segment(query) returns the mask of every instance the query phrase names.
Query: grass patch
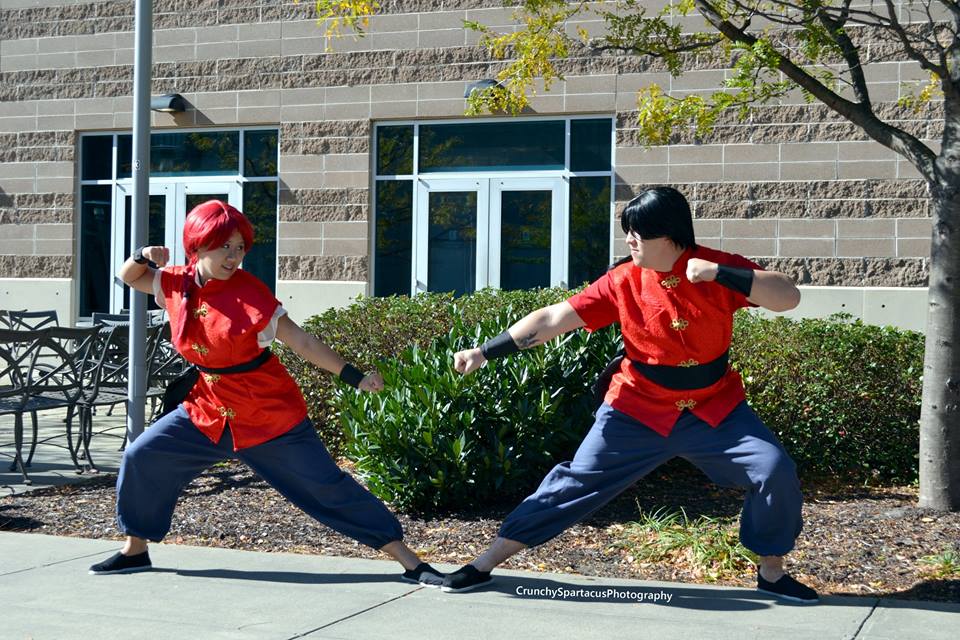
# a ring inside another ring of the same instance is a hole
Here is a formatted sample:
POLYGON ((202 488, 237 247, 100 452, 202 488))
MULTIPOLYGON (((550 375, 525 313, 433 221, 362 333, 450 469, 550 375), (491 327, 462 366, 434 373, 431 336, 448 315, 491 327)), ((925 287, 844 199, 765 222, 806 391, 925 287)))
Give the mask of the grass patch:
POLYGON ((669 562, 693 572, 697 577, 709 582, 736 577, 753 570, 758 557, 739 543, 738 517, 716 518, 704 516, 691 520, 682 508, 679 512, 661 508, 649 513, 641 512, 638 520, 617 527, 620 541, 613 546, 627 551, 629 561, 639 564, 669 562))
POLYGON ((924 565, 924 573, 938 579, 960 578, 960 553, 955 549, 946 549, 937 554, 922 557, 919 561, 924 565))

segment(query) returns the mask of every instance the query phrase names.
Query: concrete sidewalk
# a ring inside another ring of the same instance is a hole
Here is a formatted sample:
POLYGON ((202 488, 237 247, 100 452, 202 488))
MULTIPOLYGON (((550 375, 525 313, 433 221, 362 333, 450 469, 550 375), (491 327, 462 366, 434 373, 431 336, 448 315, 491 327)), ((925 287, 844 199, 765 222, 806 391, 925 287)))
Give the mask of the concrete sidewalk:
POLYGON ((276 553, 260 553, 169 545, 152 546, 153 572, 112 576, 88 576, 87 567, 119 548, 118 542, 0 532, 0 639, 15 640, 136 638, 141 639, 324 639, 401 640, 521 638, 527 639, 592 638, 722 639, 917 640, 953 638, 960 619, 960 605, 830 596, 813 606, 783 604, 751 590, 503 571, 489 588, 463 594, 448 594, 399 581, 399 566, 392 562, 276 553))

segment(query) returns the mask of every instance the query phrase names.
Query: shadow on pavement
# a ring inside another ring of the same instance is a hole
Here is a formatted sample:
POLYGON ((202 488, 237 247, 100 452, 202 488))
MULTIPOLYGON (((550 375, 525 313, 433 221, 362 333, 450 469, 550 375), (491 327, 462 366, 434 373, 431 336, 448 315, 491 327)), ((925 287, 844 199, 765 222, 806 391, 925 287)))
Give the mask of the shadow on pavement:
MULTIPOLYGON (((170 573, 185 577, 200 578, 208 578, 232 580, 245 580, 294 584, 313 584, 317 585, 330 584, 391 583, 400 582, 400 572, 389 574, 343 573, 331 574, 284 571, 258 571, 223 569, 188 569, 154 568, 152 573, 170 573)), ((409 584, 412 588, 418 585, 409 584)))

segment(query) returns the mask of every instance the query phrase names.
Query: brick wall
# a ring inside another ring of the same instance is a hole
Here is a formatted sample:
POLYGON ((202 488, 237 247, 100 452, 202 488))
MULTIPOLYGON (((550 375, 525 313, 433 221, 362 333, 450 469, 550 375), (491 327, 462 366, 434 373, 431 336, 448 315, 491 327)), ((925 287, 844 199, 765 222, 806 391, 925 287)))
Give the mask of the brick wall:
MULTIPOLYGON (((327 41, 313 18, 311 2, 293 4, 263 0, 158 0, 155 4, 154 92, 181 92, 193 107, 183 115, 153 114, 155 127, 281 125, 281 184, 278 245, 280 280, 368 280, 369 210, 367 197, 371 120, 462 117, 464 83, 494 75, 503 63, 491 62, 462 25, 464 18, 504 26, 509 16, 497 0, 401 0, 384 4, 385 14, 372 19, 368 38, 327 41)), ((930 227, 925 186, 911 166, 820 105, 806 105, 799 95, 757 113, 747 124, 726 119, 707 140, 679 136, 672 146, 644 149, 636 137, 636 90, 654 80, 677 95, 719 88, 726 72, 722 60, 691 56, 687 75, 673 79, 657 61, 585 52, 562 64, 567 79, 532 99, 533 114, 605 113, 617 118, 616 198, 620 206, 645 186, 670 183, 684 190, 694 207, 698 234, 705 244, 739 252, 794 274, 804 284, 922 286, 926 280, 930 227)), ((0 25, 0 277, 75 277, 71 254, 76 231, 74 158, 78 131, 131 128, 133 3, 4 0, 0 25)), ((852 34, 866 46, 868 80, 880 113, 930 142, 942 134, 942 119, 935 108, 916 113, 896 108, 901 82, 924 79, 917 66, 891 58, 891 47, 867 29, 852 34)))

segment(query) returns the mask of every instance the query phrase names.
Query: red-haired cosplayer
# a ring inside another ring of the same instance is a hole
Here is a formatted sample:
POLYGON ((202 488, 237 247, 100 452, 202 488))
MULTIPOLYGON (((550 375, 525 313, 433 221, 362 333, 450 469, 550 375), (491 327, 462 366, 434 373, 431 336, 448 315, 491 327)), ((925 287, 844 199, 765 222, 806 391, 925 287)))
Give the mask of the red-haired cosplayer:
POLYGON ((277 338, 304 359, 339 376, 362 391, 377 392, 384 386, 378 373, 363 374, 291 320, 268 287, 239 266, 255 240, 252 225, 239 210, 217 200, 201 204, 188 213, 183 233, 188 265, 168 267, 169 248, 156 246, 139 248, 118 272, 127 285, 155 296, 158 304, 169 312, 174 348, 203 373, 178 408, 159 419, 125 450, 117 483, 117 518, 127 542, 121 551, 90 569, 95 574, 126 573, 151 569, 146 541, 159 541, 168 533, 175 504, 184 486, 213 464, 231 456, 243 461, 288 499, 322 523, 369 546, 386 552, 404 566, 403 580, 439 587, 443 576, 418 558, 402 541, 402 527, 384 505, 334 464, 307 416, 307 407, 298 386, 268 346, 277 338))

